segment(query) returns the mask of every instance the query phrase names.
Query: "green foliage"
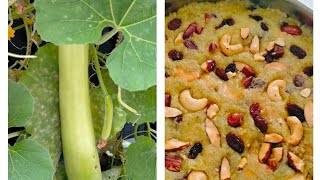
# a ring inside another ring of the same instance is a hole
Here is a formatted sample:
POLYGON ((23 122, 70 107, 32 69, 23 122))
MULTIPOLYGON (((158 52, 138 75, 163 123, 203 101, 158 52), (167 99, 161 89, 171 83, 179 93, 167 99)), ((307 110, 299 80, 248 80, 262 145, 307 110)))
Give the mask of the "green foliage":
POLYGON ((8 161, 9 179, 11 180, 40 179, 52 179, 53 174, 54 172, 54 168, 52 164, 52 161, 50 157, 49 151, 45 148, 36 143, 34 140, 27 139, 17 143, 13 146, 9 145, 8 150, 9 148, 8 157, 8 161))
POLYGON ((113 167, 110 169, 106 171, 103 171, 102 174, 102 180, 118 180, 118 179, 121 174, 122 169, 121 166, 117 166, 113 167))
POLYGON ((113 50, 107 61, 107 66, 109 69, 110 75, 114 82, 127 90, 132 91, 144 90, 156 84, 156 0, 124 0, 120 1, 110 0, 101 0, 97 1, 91 0, 82 0, 78 1, 68 0, 40 0, 35 2, 35 6, 37 11, 37 17, 36 26, 40 35, 45 40, 57 44, 78 44, 95 43, 100 38, 103 28, 107 26, 111 26, 116 30, 121 31, 124 35, 124 40, 117 48, 113 50))
POLYGON ((26 122, 30 119, 32 115, 33 105, 33 100, 32 96, 30 92, 26 86, 20 83, 17 83, 11 80, 8 80, 8 90, 9 94, 8 101, 8 127, 19 127, 24 126, 26 122))
POLYGON ((151 180, 156 179, 156 146, 155 142, 151 139, 143 136, 141 136, 137 138, 135 143, 131 144, 128 148, 127 152, 126 169, 127 172, 129 177, 134 180, 151 180))
POLYGON ((50 152, 54 167, 56 168, 62 151, 61 146, 60 124, 59 111, 59 106, 58 71, 58 51, 57 47, 52 44, 47 44, 39 49, 36 54, 37 58, 30 61, 29 66, 27 70, 23 72, 22 76, 19 82, 25 85, 30 91, 32 95, 34 102, 34 106, 32 118, 26 123, 25 127, 28 133, 31 134, 31 139, 32 139, 45 148, 47 148, 50 152))

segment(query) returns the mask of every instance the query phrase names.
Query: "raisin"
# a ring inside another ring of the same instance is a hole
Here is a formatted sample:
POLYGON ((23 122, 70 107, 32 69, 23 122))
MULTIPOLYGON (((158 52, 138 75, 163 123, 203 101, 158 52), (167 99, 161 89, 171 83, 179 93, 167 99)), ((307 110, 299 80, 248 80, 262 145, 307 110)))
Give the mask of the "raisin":
POLYGON ((176 19, 172 19, 168 24, 168 29, 172 30, 176 30, 176 29, 180 28, 180 27, 182 23, 181 19, 180 19, 174 18, 176 19))
POLYGON ((302 87, 304 85, 305 79, 302 75, 296 75, 293 80, 295 86, 298 87, 302 87))
POLYGON ((250 88, 261 88, 265 85, 265 81, 261 80, 263 79, 258 79, 257 78, 253 79, 249 87, 250 88))
POLYGON ((251 6, 247 7, 247 10, 254 11, 256 9, 258 9, 253 5, 249 5, 251 6))
POLYGON ((257 115, 254 119, 255 125, 262 133, 266 133, 267 131, 267 122, 265 118, 260 115, 257 115))
POLYGON ((215 29, 219 29, 225 25, 227 25, 231 26, 235 24, 235 23, 234 19, 230 18, 226 19, 224 19, 219 25, 215 27, 215 29))
POLYGON ((298 26, 294 25, 289 25, 288 23, 284 22, 281 26, 280 28, 282 32, 285 32, 292 35, 301 35, 302 33, 302 31, 298 26))
POLYGON ((232 113, 234 114, 230 114, 228 117, 228 124, 233 127, 236 127, 241 126, 243 119, 243 114, 241 113, 232 113))
POLYGON ((165 69, 165 76, 166 78, 170 76, 169 74, 165 69))
POLYGON ((257 103, 253 104, 250 106, 250 114, 252 117, 253 118, 254 118, 259 115, 260 115, 260 113, 261 109, 259 104, 257 103))
POLYGON ((204 28, 200 26, 197 26, 196 31, 197 34, 201 34, 204 28))
POLYGON ((250 77, 251 76, 255 77, 255 72, 248 66, 244 66, 242 70, 241 71, 242 73, 246 75, 246 77, 250 77))
POLYGON ((202 152, 203 148, 201 143, 195 143, 194 145, 190 150, 188 156, 188 158, 193 159, 195 159, 196 158, 198 154, 202 152))
POLYGON ((247 88, 251 85, 253 78, 253 76, 249 76, 249 77, 244 78, 242 82, 243 86, 246 88, 247 88))
POLYGON ((218 47, 217 46, 215 43, 211 43, 209 46, 209 52, 210 52, 214 53, 218 47))
POLYGON ((309 67, 305 67, 303 70, 304 74, 305 74, 310 77, 311 76, 313 76, 313 66, 307 66, 309 67))
POLYGON ((176 172, 180 172, 183 160, 183 158, 175 156, 169 155, 170 154, 165 154, 165 165, 166 169, 168 169, 170 171, 176 172))
POLYGON ((230 63, 225 69, 226 74, 228 72, 233 72, 233 73, 237 71, 236 66, 236 64, 234 63, 230 63))
POLYGON ((268 63, 270 63, 276 60, 275 59, 274 57, 273 57, 271 53, 267 53, 265 57, 265 61, 268 63))
POLYGON ((181 113, 180 116, 179 114, 176 118, 175 116, 175 121, 179 123, 183 120, 183 117, 181 113))
POLYGON ((278 59, 284 55, 284 50, 282 49, 276 49, 278 50, 274 50, 271 54, 273 58, 278 59))
POLYGON ((288 103, 286 107, 287 111, 290 117, 291 116, 295 116, 302 122, 304 122, 305 121, 304 110, 300 107, 297 105, 292 103, 288 103))
POLYGON ((212 72, 214 69, 215 65, 215 61, 211 60, 207 60, 207 67, 206 68, 208 72, 212 72))
POLYGON ((170 107, 171 101, 171 96, 169 94, 165 93, 165 106, 170 107))
POLYGON ((215 72, 216 75, 221 79, 225 81, 228 81, 229 80, 227 75, 226 74, 226 73, 223 69, 217 68, 215 72))
POLYGON ((290 48, 290 52, 300 59, 302 59, 307 55, 305 51, 301 48, 295 45, 292 45, 290 48))
POLYGON ((256 15, 249 15, 249 17, 257 21, 260 21, 264 19, 260 16, 256 15))
POLYGON ((244 149, 244 143, 242 139, 237 135, 231 132, 226 135, 227 144, 235 151, 239 153, 243 153, 244 149))
POLYGON ((230 26, 234 25, 235 23, 234 19, 230 18, 226 20, 226 24, 230 26))
POLYGON ((267 31, 269 30, 268 26, 263 22, 262 21, 260 25, 262 30, 267 31))
POLYGON ((180 52, 176 50, 170 50, 168 53, 169 58, 170 58, 174 61, 183 59, 183 55, 182 52, 180 52))
POLYGON ((196 44, 195 45, 194 41, 190 40, 186 40, 185 39, 184 44, 188 49, 196 49, 197 51, 198 48, 196 44))
POLYGON ((194 23, 191 23, 185 31, 183 35, 183 39, 187 39, 192 36, 195 31, 197 30, 197 25, 194 21, 194 23))

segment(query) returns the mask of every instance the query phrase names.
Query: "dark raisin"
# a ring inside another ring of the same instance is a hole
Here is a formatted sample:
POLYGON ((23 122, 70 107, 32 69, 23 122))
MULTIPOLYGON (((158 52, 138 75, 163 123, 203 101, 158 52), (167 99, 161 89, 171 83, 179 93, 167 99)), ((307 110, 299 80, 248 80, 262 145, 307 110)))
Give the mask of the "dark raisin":
POLYGON ((217 47, 216 43, 211 43, 209 46, 209 52, 214 53, 218 47, 217 47))
POLYGON ((290 52, 300 59, 302 59, 307 55, 305 51, 301 48, 295 45, 292 45, 290 48, 290 52))
POLYGON ((264 81, 261 79, 254 78, 251 83, 249 87, 250 88, 261 88, 265 85, 265 81, 264 81))
POLYGON ((228 81, 229 80, 227 74, 226 76, 226 72, 222 69, 218 68, 215 70, 215 74, 221 79, 225 81, 228 81))
POLYGON ((165 93, 165 106, 170 107, 171 102, 171 98, 170 94, 165 93))
POLYGON ((207 67, 206 68, 208 72, 212 72, 214 69, 215 65, 215 61, 211 60, 207 60, 206 63, 207 61, 207 67))
POLYGON ((196 49, 197 51, 198 48, 196 44, 195 45, 194 41, 190 40, 186 40, 185 39, 184 44, 188 49, 196 49))
POLYGON ((195 159, 196 158, 198 154, 202 152, 203 148, 201 143, 195 143, 193 147, 192 146, 189 152, 188 157, 188 158, 193 159, 195 159))
POLYGON ((284 50, 282 49, 276 49, 278 50, 274 50, 271 54, 273 58, 274 57, 276 59, 278 59, 284 55, 284 50))
POLYGON ((267 122, 265 118, 260 115, 257 115, 254 119, 255 125, 262 133, 266 133, 267 131, 267 122))
POLYGON ((260 21, 264 19, 260 16, 256 15, 249 15, 249 17, 257 21, 260 21))
POLYGON ((233 127, 237 127, 241 126, 243 119, 243 114, 241 113, 232 113, 234 114, 230 114, 228 117, 228 124, 233 127))
POLYGON ((242 82, 242 83, 245 88, 248 88, 250 86, 253 79, 253 76, 249 76, 249 77, 244 78, 242 82))
POLYGON ((260 115, 260 113, 261 109, 259 104, 257 103, 253 104, 250 106, 250 114, 252 117, 253 118, 254 118, 259 115, 260 115))
POLYGON ((265 61, 268 63, 270 63, 276 60, 272 55, 271 53, 267 53, 265 56, 265 61))
POLYGON ((281 28, 280 26, 282 32, 285 32, 292 35, 301 35, 302 33, 302 31, 298 26, 294 25, 289 25, 288 23, 284 22, 281 26, 281 28))
POLYGON ((179 123, 183 120, 183 117, 181 113, 180 115, 179 115, 175 117, 175 121, 179 123))
POLYGON ((181 19, 180 19, 174 18, 176 19, 172 19, 168 24, 168 29, 172 30, 176 30, 176 29, 180 28, 180 27, 182 23, 181 19))
POLYGON ((235 24, 235 23, 234 19, 230 18, 226 19, 224 19, 219 25, 215 27, 215 29, 219 29, 225 25, 227 25, 231 26, 235 24))
POLYGON ((182 52, 180 52, 176 50, 170 50, 168 53, 169 58, 170 58, 174 61, 183 59, 183 55, 182 52))
POLYGON ((166 78, 170 76, 169 74, 165 69, 165 76, 166 78))
POLYGON ((192 36, 195 31, 197 30, 197 25, 194 21, 194 23, 191 23, 185 31, 183 35, 183 39, 187 39, 192 36))
POLYGON ((226 24, 230 26, 234 25, 235 23, 234 19, 230 18, 226 20, 226 24))
POLYGON ((244 66, 242 70, 241 71, 242 73, 246 75, 246 77, 250 77, 251 76, 255 77, 255 72, 248 66, 244 66))
POLYGON ((243 153, 244 149, 244 143, 242 139, 237 135, 231 132, 226 135, 227 144, 235 151, 239 153, 243 153))
POLYGON ((236 64, 234 63, 230 63, 225 69, 226 74, 228 72, 233 72, 233 73, 237 71, 236 66, 236 64))
POLYGON ((287 111, 290 117, 291 116, 295 116, 302 122, 304 122, 305 121, 304 110, 300 107, 297 105, 292 103, 288 103, 286 107, 287 111))
POLYGON ((267 31, 269 30, 268 26, 263 22, 262 21, 260 25, 262 30, 267 31))
POLYGON ((253 5, 249 5, 251 6, 247 7, 247 10, 254 11, 256 9, 258 9, 253 5))
POLYGON ((303 70, 304 74, 305 74, 310 77, 311 76, 313 76, 313 66, 307 66, 309 67, 305 67, 303 70))
POLYGON ((305 80, 304 76, 300 75, 296 75, 293 80, 295 86, 298 87, 302 87, 304 84, 305 80))

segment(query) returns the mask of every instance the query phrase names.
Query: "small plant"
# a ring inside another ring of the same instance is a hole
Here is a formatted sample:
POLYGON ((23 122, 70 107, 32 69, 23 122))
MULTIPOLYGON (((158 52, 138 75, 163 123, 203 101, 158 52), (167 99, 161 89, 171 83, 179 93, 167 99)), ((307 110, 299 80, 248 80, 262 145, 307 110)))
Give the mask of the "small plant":
POLYGON ((17 59, 9 68, 9 162, 9 179, 68 179, 72 180, 121 179, 156 179, 156 147, 155 143, 156 131, 149 126, 156 121, 156 16, 156 0, 130 0, 126 1, 104 0, 82 0, 78 1, 66 0, 36 0, 32 4, 27 0, 11 0, 9 4, 9 16, 8 39, 11 44, 16 32, 24 28, 27 36, 26 55, 19 55, 12 52, 8 55, 17 59), (121 133, 126 122, 134 126, 134 142, 127 147, 128 139, 121 133), (117 38, 116 46, 110 54, 101 53, 100 48, 112 38, 117 38), (35 55, 31 55, 32 45, 36 45, 38 49, 35 55), (145 124, 147 130, 137 131, 140 124, 145 124), (93 76, 98 78, 97 86, 91 82, 93 76), (100 36, 105 27, 110 27, 108 32, 100 36), (94 73, 87 72, 91 66, 94 73), (22 24, 17 23, 22 19, 22 24))

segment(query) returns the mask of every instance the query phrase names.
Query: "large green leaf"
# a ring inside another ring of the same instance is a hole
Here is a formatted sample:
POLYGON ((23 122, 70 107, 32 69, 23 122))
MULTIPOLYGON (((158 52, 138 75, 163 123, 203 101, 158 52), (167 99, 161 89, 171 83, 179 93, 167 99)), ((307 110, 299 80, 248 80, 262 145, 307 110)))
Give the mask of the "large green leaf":
POLYGON ((30 92, 26 86, 20 83, 17 83, 11 80, 8 80, 8 127, 17 127, 24 126, 26 122, 30 119, 32 115, 33 105, 33 100, 32 96, 30 92))
POLYGON ((151 86, 156 84, 156 0, 81 0, 77 1, 71 0, 37 0, 35 3, 37 14, 36 26, 40 35, 44 40, 57 44, 76 44, 95 43, 101 37, 101 33, 104 27, 111 26, 120 31, 124 34, 124 40, 111 54, 108 59, 107 65, 110 70, 111 76, 115 83, 126 89, 131 91, 144 90, 151 86))
POLYGON ((34 101, 34 106, 32 118, 27 122, 25 126, 28 133, 31 134, 31 138, 44 147, 49 149, 53 163, 54 167, 56 167, 58 163, 61 153, 61 143, 60 126, 59 109, 58 68, 58 48, 52 44, 47 44, 39 49, 36 54, 37 58, 30 61, 28 69, 23 73, 21 78, 19 82, 20 82, 27 86, 31 93, 34 101))
POLYGON ((117 166, 113 167, 110 169, 102 172, 102 180, 118 180, 119 176, 121 175, 122 167, 120 166, 117 166))
POLYGON ((132 144, 128 147, 127 154, 127 158, 125 166, 129 177, 134 180, 152 180, 156 179, 156 146, 155 142, 151 139, 143 136, 139 136, 136 140, 136 142, 132 144))
POLYGON ((8 162, 9 180, 25 180, 52 179, 54 172, 54 168, 50 156, 49 151, 45 148, 37 144, 34 140, 27 139, 22 141, 18 142, 13 146, 9 145, 8 150, 8 162))

